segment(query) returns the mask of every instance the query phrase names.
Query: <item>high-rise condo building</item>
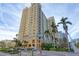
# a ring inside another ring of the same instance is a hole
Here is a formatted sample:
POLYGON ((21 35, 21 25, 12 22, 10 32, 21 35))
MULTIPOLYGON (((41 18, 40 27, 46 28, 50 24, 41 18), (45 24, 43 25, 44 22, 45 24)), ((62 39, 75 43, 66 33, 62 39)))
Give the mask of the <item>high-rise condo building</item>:
POLYGON ((28 9, 27 7, 23 9, 23 11, 21 20, 19 32, 18 37, 19 41, 20 39, 21 41, 24 45, 25 46, 29 48, 34 48, 32 47, 36 48, 40 47, 42 42, 45 40, 44 32, 47 30, 47 25, 48 27, 47 23, 47 19, 42 10, 41 9, 41 5, 38 3, 32 3, 30 7, 28 9))

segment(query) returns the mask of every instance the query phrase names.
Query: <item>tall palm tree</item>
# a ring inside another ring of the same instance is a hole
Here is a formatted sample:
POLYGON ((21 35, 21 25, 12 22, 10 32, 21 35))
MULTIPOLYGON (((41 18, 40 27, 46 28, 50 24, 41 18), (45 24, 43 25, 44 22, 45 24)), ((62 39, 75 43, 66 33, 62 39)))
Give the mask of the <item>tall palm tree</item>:
POLYGON ((20 42, 21 41, 16 38, 15 37, 13 41, 16 43, 15 48, 18 52, 18 55, 22 56, 21 55, 21 48, 20 48, 22 45, 22 43, 20 42))
POLYGON ((63 29, 64 29, 66 34, 70 34, 68 32, 68 28, 67 24, 73 25, 72 24, 70 21, 67 21, 68 18, 66 17, 62 17, 62 18, 58 24, 63 24, 63 29))
POLYGON ((54 44, 54 49, 56 45, 55 33, 59 31, 57 31, 57 26, 59 26, 54 24, 56 23, 52 22, 51 29, 52 27, 52 40, 54 44))
MULTIPOLYGON (((62 18, 58 24, 58 25, 61 24, 63 25, 63 28, 67 37, 68 40, 68 35, 69 35, 68 31, 68 27, 67 24, 73 25, 72 24, 70 21, 67 21, 68 18, 66 17, 62 17, 62 18)), ((69 43, 68 46, 69 47, 69 43)), ((71 48, 69 48, 69 49, 70 49, 71 48)))
POLYGON ((22 45, 22 43, 20 42, 21 41, 16 38, 14 38, 14 42, 16 43, 16 47, 21 47, 22 45))
POLYGON ((49 38, 50 40, 49 36, 53 37, 52 38, 54 49, 56 45, 55 34, 57 31, 57 26, 59 26, 54 24, 56 23, 52 22, 51 29, 52 27, 52 33, 50 30, 46 30, 45 32, 46 36, 50 42, 49 38))

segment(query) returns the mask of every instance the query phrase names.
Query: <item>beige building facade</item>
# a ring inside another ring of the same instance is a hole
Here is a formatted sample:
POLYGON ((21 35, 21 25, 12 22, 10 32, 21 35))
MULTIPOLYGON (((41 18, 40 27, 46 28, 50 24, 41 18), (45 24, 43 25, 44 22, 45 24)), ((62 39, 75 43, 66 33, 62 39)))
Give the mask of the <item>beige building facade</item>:
POLYGON ((40 46, 41 46, 41 42, 43 42, 45 38, 44 33, 47 29, 47 25, 46 21, 47 23, 47 18, 46 17, 42 11, 41 9, 41 5, 38 3, 32 3, 30 7, 28 9, 27 7, 23 9, 23 11, 21 20, 19 32, 18 37, 19 41, 20 39, 22 43, 26 41, 26 47, 31 48, 35 47, 36 48, 40 46), (34 44, 33 42, 34 40, 34 44), (39 41, 40 41, 40 42, 39 43, 39 41))

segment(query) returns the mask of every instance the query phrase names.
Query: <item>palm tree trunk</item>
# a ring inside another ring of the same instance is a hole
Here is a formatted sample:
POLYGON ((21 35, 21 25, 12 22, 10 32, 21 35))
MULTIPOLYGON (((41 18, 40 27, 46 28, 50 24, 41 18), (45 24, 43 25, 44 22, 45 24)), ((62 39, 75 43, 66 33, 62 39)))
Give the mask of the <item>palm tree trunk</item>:
POLYGON ((55 35, 50 36, 52 37, 52 46, 54 46, 54 40, 53 36, 55 35))
POLYGON ((55 32, 54 35, 54 43, 55 49, 57 45, 55 37, 55 32))
POLYGON ((49 39, 49 43, 52 43, 52 36, 50 34, 49 39))
POLYGON ((46 43, 49 41, 49 37, 50 36, 46 35, 46 41, 45 39, 46 43))
POLYGON ((51 35, 49 35, 48 38, 49 43, 51 43, 51 35))
POLYGON ((72 39, 70 35, 71 34, 68 34, 71 40, 71 47, 75 53, 76 49, 75 51, 75 45, 73 44, 72 39))
POLYGON ((55 34, 53 34, 53 45, 55 49, 55 34))
POLYGON ((70 46, 68 38, 68 33, 69 32, 65 31, 67 37, 68 45, 68 51, 70 51, 70 46))

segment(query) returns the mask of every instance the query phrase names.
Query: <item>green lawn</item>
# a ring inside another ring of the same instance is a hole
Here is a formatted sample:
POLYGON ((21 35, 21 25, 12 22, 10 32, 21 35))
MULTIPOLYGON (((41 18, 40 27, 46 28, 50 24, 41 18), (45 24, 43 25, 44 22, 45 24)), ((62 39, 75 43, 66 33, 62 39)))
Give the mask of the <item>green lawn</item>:
POLYGON ((0 48, 0 51, 3 52, 12 54, 16 54, 20 52, 19 51, 15 49, 7 48, 0 48))
POLYGON ((68 51, 68 49, 64 48, 50 48, 51 51, 68 51))

